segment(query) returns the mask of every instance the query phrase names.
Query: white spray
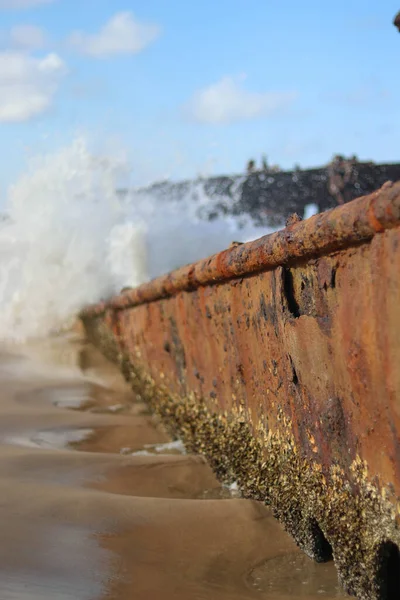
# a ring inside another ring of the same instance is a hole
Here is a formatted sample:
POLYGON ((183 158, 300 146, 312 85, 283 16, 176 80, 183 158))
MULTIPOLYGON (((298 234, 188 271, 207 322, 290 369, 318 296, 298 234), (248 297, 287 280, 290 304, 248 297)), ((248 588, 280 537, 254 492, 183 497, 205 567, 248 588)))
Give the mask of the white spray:
POLYGON ((119 160, 92 157, 83 139, 77 139, 69 146, 54 154, 37 158, 30 165, 28 170, 9 191, 5 210, 9 219, 0 225, 0 339, 22 339, 47 335, 67 326, 76 313, 85 305, 107 298, 127 285, 136 286, 149 278, 222 249, 238 237, 243 241, 267 234, 266 228, 256 228, 249 220, 238 232, 239 220, 231 216, 209 222, 198 218, 198 208, 215 202, 205 195, 201 182, 193 185, 197 189, 185 199, 156 198, 144 193, 133 192, 122 200, 116 192, 122 171, 128 166, 119 160))

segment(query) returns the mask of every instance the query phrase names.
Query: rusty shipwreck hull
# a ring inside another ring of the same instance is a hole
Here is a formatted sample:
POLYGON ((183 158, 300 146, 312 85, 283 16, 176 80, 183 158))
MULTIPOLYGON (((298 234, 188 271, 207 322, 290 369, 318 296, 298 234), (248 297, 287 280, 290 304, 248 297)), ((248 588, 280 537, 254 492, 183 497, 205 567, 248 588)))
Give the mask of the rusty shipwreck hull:
POLYGON ((400 183, 386 184, 381 190, 251 243, 244 244, 178 270, 83 311, 81 315, 89 338, 113 359, 118 361, 138 394, 147 400, 173 433, 181 437, 191 449, 203 453, 222 480, 237 481, 244 496, 265 501, 303 549, 317 560, 327 560, 332 553, 345 589, 360 598, 390 598, 400 592, 400 276, 400 183))

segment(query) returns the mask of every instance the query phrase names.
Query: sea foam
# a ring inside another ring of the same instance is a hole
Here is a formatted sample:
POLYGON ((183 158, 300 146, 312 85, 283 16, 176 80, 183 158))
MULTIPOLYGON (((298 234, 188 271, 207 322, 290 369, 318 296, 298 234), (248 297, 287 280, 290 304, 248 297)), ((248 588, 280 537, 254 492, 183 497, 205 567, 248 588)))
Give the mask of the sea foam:
POLYGON ((256 227, 249 218, 226 215, 211 221, 200 217, 220 198, 206 196, 202 180, 191 183, 185 197, 178 198, 132 189, 124 197, 116 191, 131 167, 127 162, 113 157, 93 156, 83 138, 77 138, 69 145, 52 154, 37 157, 31 161, 27 170, 9 189, 5 204, 6 220, 0 223, 0 338, 21 340, 46 336, 68 326, 83 306, 109 297, 125 286, 134 286, 179 266, 224 249, 235 238, 245 242, 272 231, 264 227, 256 227))

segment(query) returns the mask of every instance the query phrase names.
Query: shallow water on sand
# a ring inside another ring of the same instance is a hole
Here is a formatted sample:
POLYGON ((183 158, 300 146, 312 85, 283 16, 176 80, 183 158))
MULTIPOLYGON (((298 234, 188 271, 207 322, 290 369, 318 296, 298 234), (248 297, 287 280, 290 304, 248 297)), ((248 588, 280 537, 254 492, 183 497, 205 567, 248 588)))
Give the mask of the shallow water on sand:
POLYGON ((0 600, 204 600, 239 600, 271 598, 332 598, 345 597, 339 588, 333 563, 317 565, 303 555, 262 504, 239 498, 237 491, 221 486, 201 457, 186 454, 181 443, 170 439, 156 419, 149 414, 145 405, 135 401, 131 392, 116 369, 102 358, 97 351, 78 338, 64 337, 22 347, 4 348, 0 353, 0 518, 2 542, 0 546, 0 600))

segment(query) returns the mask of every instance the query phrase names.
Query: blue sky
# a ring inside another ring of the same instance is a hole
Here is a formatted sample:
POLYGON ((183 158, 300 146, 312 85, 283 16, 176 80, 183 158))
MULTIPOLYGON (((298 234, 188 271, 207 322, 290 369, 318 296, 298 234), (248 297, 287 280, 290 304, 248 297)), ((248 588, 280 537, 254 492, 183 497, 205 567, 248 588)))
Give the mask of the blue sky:
POLYGON ((134 168, 134 184, 170 176, 176 180, 201 173, 241 172, 249 158, 267 154, 269 161, 289 169, 295 162, 307 167, 324 163, 335 153, 356 154, 361 158, 379 161, 400 161, 400 80, 398 75, 400 52, 400 35, 390 22, 400 7, 395 1, 338 0, 332 4, 319 1, 233 0, 190 2, 179 0, 149 0, 145 2, 109 0, 0 0, 0 192, 24 169, 27 158, 35 153, 52 152, 71 141, 78 132, 87 136, 95 151, 112 152, 125 147, 134 168))

